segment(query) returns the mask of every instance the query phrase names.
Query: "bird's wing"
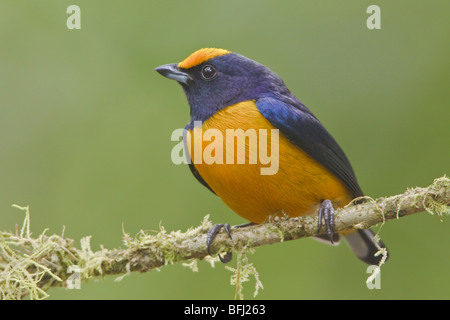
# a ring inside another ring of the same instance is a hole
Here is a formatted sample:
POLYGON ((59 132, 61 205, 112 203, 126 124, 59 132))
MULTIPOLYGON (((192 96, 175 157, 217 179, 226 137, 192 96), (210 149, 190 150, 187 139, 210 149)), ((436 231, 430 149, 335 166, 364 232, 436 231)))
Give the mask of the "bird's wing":
POLYGON ((194 176, 201 184, 207 188, 212 192, 215 194, 215 193, 212 189, 205 181, 201 176, 195 167, 193 163, 189 163, 189 167, 191 171, 194 176))
POLYGON ((190 155, 188 150, 187 141, 186 135, 189 124, 185 127, 183 138, 184 148, 184 149, 188 164, 191 171, 194 176, 201 184, 207 188, 212 192, 215 194, 215 193, 202 177, 195 167, 191 160, 190 155))
POLYGON ((364 195, 358 184, 356 177, 349 161, 343 151, 334 139, 322 125, 307 108, 300 103, 297 106, 292 103, 287 103, 274 98, 267 97, 256 100, 256 105, 259 111, 268 121, 291 141, 295 145, 304 151, 321 164, 344 183, 344 184, 352 193, 355 198, 364 195))

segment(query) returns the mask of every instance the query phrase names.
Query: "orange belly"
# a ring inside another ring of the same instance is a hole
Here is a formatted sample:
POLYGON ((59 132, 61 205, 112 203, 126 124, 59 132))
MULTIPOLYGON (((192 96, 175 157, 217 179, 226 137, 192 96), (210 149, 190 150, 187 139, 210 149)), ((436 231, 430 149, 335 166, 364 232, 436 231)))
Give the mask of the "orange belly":
POLYGON ((299 148, 292 144, 283 134, 279 133, 277 146, 271 144, 275 138, 271 133, 274 128, 259 112, 253 101, 246 101, 226 108, 218 112, 200 126, 194 128, 187 133, 188 151, 194 166, 205 181, 224 202, 240 216, 252 222, 259 223, 263 222, 270 216, 279 216, 286 215, 292 217, 316 213, 323 199, 330 199, 336 207, 344 206, 353 198, 341 181, 334 176, 324 167, 299 148), (267 153, 272 159, 271 164, 267 164, 267 158, 261 158, 258 153, 262 151, 258 144, 267 133, 267 153), (237 137, 242 138, 247 132, 247 139, 241 139, 246 143, 238 143, 239 138, 231 141, 227 138, 227 129, 231 129, 237 137), (272 164, 272 169, 278 169, 275 174, 261 174, 261 168, 267 168, 272 164), (278 148, 278 168, 274 166, 276 154, 270 154, 278 148), (254 131, 258 140, 256 152, 255 145, 248 137, 255 138, 254 131), (245 153, 245 161, 238 157, 239 151, 245 153), (218 136, 221 132, 223 139, 221 144, 218 136))

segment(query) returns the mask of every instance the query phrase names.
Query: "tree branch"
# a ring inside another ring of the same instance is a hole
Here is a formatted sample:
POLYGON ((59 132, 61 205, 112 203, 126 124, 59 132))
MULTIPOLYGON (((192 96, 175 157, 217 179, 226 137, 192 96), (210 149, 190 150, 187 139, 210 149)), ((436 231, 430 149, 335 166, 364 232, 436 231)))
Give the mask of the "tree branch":
MULTIPOLYGON (((67 285, 66 280, 76 275, 71 270, 75 270, 82 279, 108 275, 125 275, 131 272, 146 272, 165 265, 193 259, 203 259, 208 256, 206 245, 206 234, 213 225, 206 216, 200 226, 182 232, 178 231, 166 232, 162 226, 160 233, 150 234, 140 231, 134 238, 124 232, 125 248, 108 250, 104 248, 95 252, 90 248, 90 237, 86 237, 81 240, 81 248, 74 247, 74 240, 64 238, 64 235, 45 235, 45 231, 37 238, 31 237, 28 207, 17 207, 25 211, 26 215, 22 228, 14 233, 0 231, 0 298, 19 299, 28 295, 31 299, 45 298, 49 287, 67 285)), ((385 221, 424 211, 440 216, 450 213, 450 180, 445 177, 436 179, 429 187, 409 189, 403 194, 374 200, 369 199, 364 203, 345 207, 337 210, 335 221, 337 231, 368 228, 385 221)), ((212 253, 241 250, 316 235, 318 220, 316 214, 306 217, 274 219, 263 224, 233 229, 232 240, 222 232, 216 238, 211 247, 212 253)))

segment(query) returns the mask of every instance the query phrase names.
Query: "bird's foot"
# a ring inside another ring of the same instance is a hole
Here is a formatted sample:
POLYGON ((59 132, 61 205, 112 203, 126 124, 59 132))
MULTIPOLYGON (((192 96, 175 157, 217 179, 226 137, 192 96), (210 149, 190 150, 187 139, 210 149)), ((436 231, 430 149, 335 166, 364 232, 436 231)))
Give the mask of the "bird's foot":
MULTIPOLYGON (((227 224, 215 224, 210 230, 207 235, 207 251, 211 256, 210 247, 212 243, 212 242, 216 236, 220 231, 223 228, 226 232, 228 235, 230 239, 232 239, 231 232, 231 228, 230 224, 226 223, 227 224)), ((232 252, 228 252, 222 257, 219 253, 218 256, 219 258, 222 263, 227 263, 231 261, 232 259, 232 252)))
MULTIPOLYGON (((228 235, 230 239, 232 239, 231 232, 231 228, 230 224, 226 223, 227 224, 215 224, 208 233, 207 236, 207 251, 211 256, 210 247, 213 241, 216 236, 220 231, 223 228, 226 232, 228 235)), ((223 258, 219 253, 218 257, 222 263, 227 263, 231 261, 232 259, 232 252, 227 252, 223 258)), ((234 226, 233 228, 238 228, 245 227, 253 225, 257 224, 256 223, 250 222, 251 223, 247 223, 239 225, 234 226)))
POLYGON ((335 229, 335 222, 334 218, 335 210, 334 211, 333 205, 331 201, 327 199, 322 202, 318 213, 318 231, 317 231, 319 234, 322 226, 322 220, 324 221, 328 237, 329 237, 329 241, 330 241, 332 245, 334 243, 335 229))

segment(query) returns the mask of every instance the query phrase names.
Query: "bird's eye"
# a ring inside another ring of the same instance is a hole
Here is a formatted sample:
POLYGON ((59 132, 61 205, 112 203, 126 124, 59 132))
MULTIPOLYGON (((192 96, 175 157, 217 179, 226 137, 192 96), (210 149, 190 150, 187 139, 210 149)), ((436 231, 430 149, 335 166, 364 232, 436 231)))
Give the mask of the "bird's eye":
POLYGON ((204 79, 209 80, 213 78, 216 74, 216 69, 211 65, 206 65, 202 68, 201 73, 201 74, 204 79))

